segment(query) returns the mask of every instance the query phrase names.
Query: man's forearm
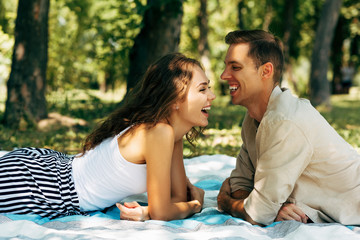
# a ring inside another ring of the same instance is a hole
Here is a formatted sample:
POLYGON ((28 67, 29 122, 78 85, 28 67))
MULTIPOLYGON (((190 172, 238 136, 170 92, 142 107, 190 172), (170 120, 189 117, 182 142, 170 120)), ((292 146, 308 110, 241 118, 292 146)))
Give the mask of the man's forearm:
POLYGON ((232 198, 229 194, 224 192, 220 192, 218 196, 218 203, 219 207, 222 211, 226 212, 235 217, 245 219, 246 214, 247 215, 245 210, 244 207, 244 199, 236 199, 232 198))
POLYGON ((218 207, 222 210, 228 213, 234 217, 241 218, 251 223, 251 224, 260 225, 262 225, 252 220, 252 218, 247 214, 245 209, 244 206, 244 202, 245 198, 250 194, 248 192, 244 191, 237 192, 233 193, 233 197, 226 192, 223 192, 221 190, 218 196, 218 207))

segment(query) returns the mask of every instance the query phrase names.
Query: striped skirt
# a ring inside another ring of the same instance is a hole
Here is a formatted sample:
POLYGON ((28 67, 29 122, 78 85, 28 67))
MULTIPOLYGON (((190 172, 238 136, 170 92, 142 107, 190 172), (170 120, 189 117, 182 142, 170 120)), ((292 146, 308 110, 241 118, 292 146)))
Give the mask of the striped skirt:
POLYGON ((48 149, 28 148, 23 148, 8 153, 0 158, 0 213, 27 214, 34 214, 52 219, 54 218, 78 214, 87 215, 80 211, 79 203, 72 176, 72 162, 73 158, 59 152, 48 149))

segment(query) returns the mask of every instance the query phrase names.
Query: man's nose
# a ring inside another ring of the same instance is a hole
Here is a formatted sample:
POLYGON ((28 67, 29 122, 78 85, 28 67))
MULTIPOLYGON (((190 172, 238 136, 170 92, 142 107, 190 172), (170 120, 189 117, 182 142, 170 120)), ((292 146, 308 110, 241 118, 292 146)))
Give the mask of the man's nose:
POLYGON ((221 79, 223 80, 227 80, 229 77, 229 75, 226 69, 225 69, 221 75, 220 76, 221 79))

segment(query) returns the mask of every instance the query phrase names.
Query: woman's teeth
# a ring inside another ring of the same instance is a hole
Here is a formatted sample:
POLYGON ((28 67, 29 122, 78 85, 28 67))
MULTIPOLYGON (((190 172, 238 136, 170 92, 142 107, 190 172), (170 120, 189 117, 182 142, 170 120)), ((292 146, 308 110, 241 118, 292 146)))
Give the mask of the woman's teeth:
POLYGON ((206 113, 208 112, 206 111, 208 111, 212 108, 210 107, 205 107, 201 110, 206 113))

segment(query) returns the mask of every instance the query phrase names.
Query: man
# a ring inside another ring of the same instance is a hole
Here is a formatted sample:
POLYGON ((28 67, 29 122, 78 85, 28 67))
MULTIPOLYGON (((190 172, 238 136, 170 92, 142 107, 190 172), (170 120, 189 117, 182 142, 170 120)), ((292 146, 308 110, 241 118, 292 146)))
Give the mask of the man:
POLYGON ((218 199, 218 208, 236 217, 240 217, 254 224, 267 225, 275 221, 292 220, 303 222, 337 222, 350 225, 360 225, 360 155, 349 144, 345 142, 307 100, 294 97, 289 90, 284 90, 279 87, 279 82, 282 75, 283 63, 283 55, 280 41, 270 33, 259 30, 230 32, 224 39, 229 46, 225 60, 225 69, 220 78, 228 82, 233 104, 241 105, 247 108, 247 113, 242 126, 242 136, 243 144, 237 158, 236 167, 229 178, 225 180, 219 192, 218 199))

